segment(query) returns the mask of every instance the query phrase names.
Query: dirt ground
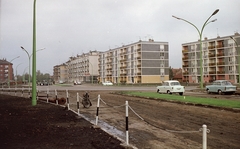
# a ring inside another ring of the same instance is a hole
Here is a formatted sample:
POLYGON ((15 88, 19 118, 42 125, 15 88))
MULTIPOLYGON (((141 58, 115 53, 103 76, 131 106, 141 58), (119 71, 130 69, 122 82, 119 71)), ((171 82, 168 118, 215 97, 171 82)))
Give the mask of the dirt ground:
POLYGON ((118 139, 110 135, 98 128, 93 128, 91 123, 82 118, 77 116, 73 112, 69 111, 62 107, 49 104, 48 103, 40 102, 35 106, 31 106, 31 100, 29 99, 0 94, 0 120, 0 148, 3 149, 21 148, 28 149, 38 148, 41 149, 52 149, 56 148, 61 149, 77 149, 81 148, 88 149, 100 149, 104 148, 109 149, 120 149, 125 148, 119 144, 122 144, 118 139))
MULTIPOLYGON (((98 94, 101 99, 99 111, 99 127, 108 131, 124 143, 126 143, 125 130, 126 126, 125 119, 125 102, 128 101, 130 109, 129 110, 129 144, 140 149, 156 149, 160 148, 167 149, 202 149, 202 133, 201 128, 204 123, 210 131, 207 135, 207 145, 208 149, 239 149, 240 147, 239 139, 240 133, 240 114, 239 110, 231 110, 184 104, 174 103, 153 99, 140 98, 136 97, 124 96, 115 93, 115 91, 89 91, 90 99, 94 105, 88 109, 86 109, 80 106, 80 113, 89 119, 89 121, 94 122, 96 116, 97 102, 98 94), (111 129, 100 124, 100 122, 104 122, 111 126, 111 129)), ((59 143, 67 145, 66 148, 73 148, 78 145, 82 145, 78 140, 81 140, 79 134, 84 134, 86 140, 92 140, 94 135, 87 135, 88 132, 100 131, 100 129, 93 129, 91 124, 87 122, 83 132, 74 133, 76 131, 80 131, 81 126, 78 130, 79 121, 85 121, 82 119, 78 119, 73 114, 71 121, 64 115, 72 115, 69 111, 58 108, 49 104, 41 104, 41 112, 44 108, 48 113, 55 114, 50 117, 54 121, 46 125, 58 123, 52 129, 48 129, 48 133, 52 133, 42 136, 40 140, 44 141, 45 136, 51 136, 51 141, 56 143, 49 144, 51 145, 59 143), (57 114, 58 117, 62 112, 60 120, 67 119, 63 126, 59 124, 59 118, 54 119, 57 114), (58 129, 64 129, 60 136, 58 129), (58 141, 52 141, 61 138, 65 138, 64 140, 58 141), (75 130, 68 132, 72 126, 75 130), (77 143, 70 143, 73 139, 77 143)), ((108 148, 100 145, 109 145, 110 148, 121 148, 120 142, 110 135, 108 135, 101 131, 98 135, 101 133, 111 138, 110 142, 104 142, 109 139, 103 139, 102 135, 94 137, 97 141, 88 142, 83 144, 91 145, 94 148, 99 148, 92 145, 97 144, 101 148, 108 148), (102 138, 98 140, 97 138, 102 138)), ((69 105, 72 110, 77 111, 77 106, 76 97, 77 91, 69 91, 69 105)), ((39 142, 37 136, 29 138, 29 139, 30 145, 34 142, 32 141, 39 142)), ((39 126, 34 132, 33 134, 38 134, 38 131, 44 131, 46 127, 42 128, 39 126)), ((61 92, 57 94, 60 97, 66 97, 66 92, 61 92)), ((27 108, 31 111, 36 109, 29 104, 27 108)), ((16 124, 20 126, 22 118, 27 118, 22 116, 16 124)), ((40 122, 34 119, 33 124, 41 124, 40 122)), ((50 93, 50 98, 54 98, 54 93, 50 93)), ((6 134, 6 128, 0 132, 6 134)), ((78 91, 80 97, 84 92, 78 91)), ((39 93, 43 97, 46 92, 39 93)), ((40 112, 39 111, 38 115, 46 115, 40 112)), ((5 138, 0 138, 2 140, 8 140, 5 138)), ((43 147, 48 147, 45 143, 43 147)), ((6 114, 10 113, 5 111, 6 114)), ((41 117, 36 118, 40 119, 41 117)))

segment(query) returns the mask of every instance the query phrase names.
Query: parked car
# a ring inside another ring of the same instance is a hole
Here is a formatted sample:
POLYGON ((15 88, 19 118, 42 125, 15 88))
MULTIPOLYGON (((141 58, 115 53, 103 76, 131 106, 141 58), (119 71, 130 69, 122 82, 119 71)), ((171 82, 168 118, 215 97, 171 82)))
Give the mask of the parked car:
POLYGON ((113 83, 109 81, 105 81, 107 82, 102 82, 103 85, 113 85, 113 83))
POLYGON ((185 91, 185 87, 180 84, 179 81, 174 80, 170 80, 168 81, 164 81, 161 86, 157 86, 157 93, 169 93, 167 94, 178 93, 179 95, 183 95, 183 94, 185 91))
POLYGON ((232 85, 232 83, 227 80, 218 80, 214 81, 211 85, 207 85, 206 88, 207 93, 216 93, 220 94, 227 93, 233 94, 237 91, 237 87, 232 85))
POLYGON ((83 84, 79 81, 74 81, 74 85, 80 85, 83 84))

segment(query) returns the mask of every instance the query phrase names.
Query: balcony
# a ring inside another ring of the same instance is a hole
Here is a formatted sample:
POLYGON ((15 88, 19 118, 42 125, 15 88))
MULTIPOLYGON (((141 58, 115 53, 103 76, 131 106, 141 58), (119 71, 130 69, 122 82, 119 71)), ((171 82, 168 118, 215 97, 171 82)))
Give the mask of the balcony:
POLYGON ((224 53, 218 53, 217 56, 224 56, 224 53))
POLYGON ((215 57, 215 54, 210 54, 207 56, 211 57, 215 57))
POLYGON ((216 71, 209 71, 209 74, 216 74, 216 71))
POLYGON ((225 74, 225 71, 217 71, 217 74, 225 74))
POLYGON ((188 60, 188 57, 183 57, 182 60, 188 60))
POLYGON ((221 44, 216 46, 218 48, 223 48, 223 45, 221 44))
POLYGON ((224 65, 226 63, 224 62, 218 62, 217 65, 224 65))
POLYGON ((120 66, 121 69, 123 69, 127 67, 125 64, 124 66, 120 66))
POLYGON ((126 58, 124 58, 119 61, 122 62, 126 61, 126 58))
POLYGON ((214 62, 210 63, 209 62, 209 66, 215 66, 217 64, 214 62))
POLYGON ((214 49, 215 47, 215 45, 210 45, 212 46, 208 46, 208 49, 214 49))

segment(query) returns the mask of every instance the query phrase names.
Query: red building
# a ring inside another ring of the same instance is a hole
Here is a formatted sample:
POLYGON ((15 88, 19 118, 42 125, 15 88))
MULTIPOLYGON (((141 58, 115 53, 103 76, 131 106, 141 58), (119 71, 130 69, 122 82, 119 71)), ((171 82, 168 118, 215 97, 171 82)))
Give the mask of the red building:
POLYGON ((0 82, 1 84, 6 83, 7 83, 9 79, 10 82, 13 81, 14 76, 13 72, 13 68, 12 66, 13 64, 9 62, 5 59, 0 59, 0 82))
POLYGON ((181 68, 177 69, 172 68, 173 78, 171 79, 175 80, 179 80, 177 81, 182 82, 182 69, 181 68))

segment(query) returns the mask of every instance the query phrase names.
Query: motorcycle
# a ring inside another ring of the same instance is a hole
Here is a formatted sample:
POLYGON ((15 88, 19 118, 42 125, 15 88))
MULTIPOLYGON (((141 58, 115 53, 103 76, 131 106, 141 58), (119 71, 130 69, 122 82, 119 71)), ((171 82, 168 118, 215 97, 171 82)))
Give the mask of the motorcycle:
POLYGON ((92 104, 89 98, 89 94, 87 93, 85 94, 83 94, 83 98, 82 103, 85 109, 86 108, 90 108, 88 107, 92 106, 92 104))

